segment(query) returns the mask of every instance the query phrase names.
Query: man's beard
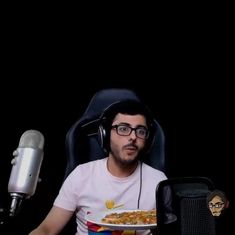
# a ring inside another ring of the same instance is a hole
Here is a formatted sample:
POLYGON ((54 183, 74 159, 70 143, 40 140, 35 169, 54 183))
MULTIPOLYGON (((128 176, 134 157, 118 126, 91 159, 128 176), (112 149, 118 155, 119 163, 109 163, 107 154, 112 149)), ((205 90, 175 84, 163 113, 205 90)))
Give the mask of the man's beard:
POLYGON ((111 153, 116 162, 117 163, 121 166, 126 167, 135 165, 140 159, 141 154, 142 156, 142 152, 141 150, 135 158, 123 158, 118 154, 116 154, 116 152, 111 151, 111 153))
POLYGON ((138 162, 138 158, 139 160, 138 156, 133 159, 125 159, 115 156, 113 157, 123 166, 131 166, 137 162, 138 162))

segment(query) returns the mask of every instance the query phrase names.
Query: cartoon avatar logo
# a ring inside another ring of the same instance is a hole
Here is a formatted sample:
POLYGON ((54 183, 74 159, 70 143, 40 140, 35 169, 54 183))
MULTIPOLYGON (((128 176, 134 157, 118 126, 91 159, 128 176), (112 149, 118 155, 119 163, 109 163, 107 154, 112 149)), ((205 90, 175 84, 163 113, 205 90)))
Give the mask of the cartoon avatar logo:
POLYGON ((217 217, 221 215, 222 211, 226 208, 228 208, 229 203, 224 192, 217 190, 213 191, 207 196, 207 203, 208 207, 211 212, 213 216, 217 217))

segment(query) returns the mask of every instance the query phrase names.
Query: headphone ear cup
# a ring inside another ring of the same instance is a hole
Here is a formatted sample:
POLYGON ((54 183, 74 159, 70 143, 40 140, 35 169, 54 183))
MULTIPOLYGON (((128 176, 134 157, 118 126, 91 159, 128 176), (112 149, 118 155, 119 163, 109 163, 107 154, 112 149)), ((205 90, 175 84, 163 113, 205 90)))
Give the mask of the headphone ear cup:
POLYGON ((103 125, 104 124, 100 124, 98 128, 98 140, 103 151, 104 151, 105 155, 109 154, 108 153, 107 142, 107 132, 103 125))
POLYGON ((104 147, 104 139, 106 135, 106 132, 102 124, 100 126, 99 124, 98 131, 98 136, 99 142, 102 148, 104 147))

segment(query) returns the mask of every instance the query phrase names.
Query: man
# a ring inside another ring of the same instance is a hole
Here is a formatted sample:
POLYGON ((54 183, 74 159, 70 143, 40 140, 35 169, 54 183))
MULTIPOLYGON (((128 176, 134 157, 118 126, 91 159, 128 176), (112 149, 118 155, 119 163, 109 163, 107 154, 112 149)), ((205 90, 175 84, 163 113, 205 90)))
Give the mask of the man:
MULTIPOLYGON (((139 102, 128 101, 118 103, 108 109, 101 119, 100 132, 101 138, 105 138, 108 143, 108 156, 102 159, 82 164, 76 167, 66 179, 57 197, 51 210, 43 222, 34 230, 29 235, 54 235, 59 233, 71 218, 74 212, 76 212, 77 222, 77 235, 83 235, 88 234, 88 230, 94 231, 101 232, 106 229, 99 226, 95 226, 86 221, 86 215, 90 213, 95 213, 98 211, 110 210, 118 208, 123 209, 132 209, 151 210, 156 208, 155 193, 156 187, 158 183, 166 178, 164 173, 149 166, 141 161, 150 147, 154 132, 152 122, 152 118, 147 109, 139 102)), ((134 234, 134 231, 118 231, 109 234, 134 234)), ((151 234, 150 230, 140 231, 135 234, 151 234)))

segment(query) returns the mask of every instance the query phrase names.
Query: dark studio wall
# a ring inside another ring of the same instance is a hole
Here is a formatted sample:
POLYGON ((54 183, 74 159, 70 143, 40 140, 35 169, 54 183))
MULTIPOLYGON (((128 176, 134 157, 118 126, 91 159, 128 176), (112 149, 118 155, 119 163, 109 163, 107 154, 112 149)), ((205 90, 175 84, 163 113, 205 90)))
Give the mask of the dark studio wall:
POLYGON ((122 26, 120 20, 124 15, 115 15, 115 22, 101 15, 93 19, 88 13, 85 18, 77 19, 77 12, 67 17, 59 10, 56 17, 51 16, 55 10, 53 6, 45 23, 41 20, 47 17, 47 13, 38 15, 33 11, 30 17, 20 11, 20 17, 14 18, 15 14, 11 5, 2 27, 1 74, 2 80, 0 90, 1 124, 0 187, 0 208, 6 209, 10 202, 7 187, 11 169, 12 152, 17 148, 21 135, 28 129, 37 129, 45 136, 44 158, 40 174, 42 181, 38 184, 35 195, 25 201, 19 214, 13 219, 7 219, 0 226, 0 235, 25 235, 40 223, 49 211, 63 180, 66 161, 64 149, 65 135, 70 127, 84 111, 95 92, 104 88, 116 87, 133 89, 149 107, 163 128, 166 139, 166 149, 167 173, 169 177, 182 176, 205 176, 211 178, 217 188, 225 191, 230 201, 230 207, 218 222, 220 234, 226 235, 233 231, 232 223, 234 203, 233 182, 233 166, 232 162, 234 154, 233 144, 234 136, 234 86, 231 81, 234 76, 234 38, 231 23, 233 14, 227 14, 228 5, 223 16, 221 6, 218 12, 200 5, 200 11, 192 12, 192 8, 179 7, 171 12, 167 6, 166 14, 157 16, 156 11, 146 17, 142 15, 142 11, 130 21, 126 20, 122 26))

